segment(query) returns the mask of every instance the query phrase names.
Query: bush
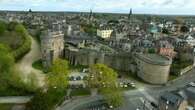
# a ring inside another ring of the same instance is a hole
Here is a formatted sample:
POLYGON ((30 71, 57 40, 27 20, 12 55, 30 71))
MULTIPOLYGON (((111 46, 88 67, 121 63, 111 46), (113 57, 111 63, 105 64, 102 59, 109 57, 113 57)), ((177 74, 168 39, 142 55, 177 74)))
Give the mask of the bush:
POLYGON ((9 50, 9 49, 2 45, 0 45, 0 85, 1 83, 0 90, 0 94, 1 96, 14 95, 23 95, 31 93, 32 91, 27 88, 27 86, 22 80, 18 73, 14 68, 14 59, 12 55, 9 50))
POLYGON ((2 35, 6 30, 6 23, 2 21, 0 21, 0 35, 2 35))
POLYGON ((31 101, 31 103, 30 101, 27 105, 27 110, 54 110, 54 109, 58 103, 59 103, 63 100, 66 93, 65 91, 57 91, 54 89, 50 89, 46 92, 44 92, 41 90, 37 91, 37 92, 31 101))
POLYGON ((21 35, 24 41, 24 43, 19 48, 14 51, 13 52, 14 57, 16 60, 16 61, 23 57, 24 55, 30 51, 31 47, 31 40, 28 34, 28 33, 24 27, 20 24, 18 24, 17 26, 16 24, 15 30, 17 33, 21 35))
POLYGON ((70 96, 84 96, 92 94, 91 93, 90 89, 87 89, 83 88, 81 89, 73 89, 71 92, 70 96))
POLYGON ((47 70, 43 67, 42 60, 40 59, 38 60, 34 62, 33 61, 32 67, 39 70, 45 72, 43 73, 47 73, 47 70))

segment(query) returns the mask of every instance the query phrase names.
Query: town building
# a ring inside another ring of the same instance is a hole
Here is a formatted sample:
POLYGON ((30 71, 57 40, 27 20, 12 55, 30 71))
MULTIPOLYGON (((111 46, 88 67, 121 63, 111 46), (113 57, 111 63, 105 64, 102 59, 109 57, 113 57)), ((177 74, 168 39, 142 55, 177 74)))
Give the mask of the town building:
POLYGON ((175 53, 174 48, 168 41, 164 40, 166 41, 162 40, 159 40, 161 41, 157 42, 158 52, 160 55, 169 57, 170 58, 174 58, 176 55, 176 51, 175 53))
POLYGON ((186 110, 188 106, 188 103, 186 98, 178 94, 171 92, 165 92, 164 94, 160 96, 159 103, 159 110, 186 110))
POLYGON ((110 38, 113 31, 112 29, 104 27, 103 27, 99 29, 97 29, 97 36, 102 37, 100 38, 106 39, 110 38))
POLYGON ((187 43, 188 44, 191 46, 195 46, 195 39, 192 35, 188 35, 184 37, 184 39, 187 43))

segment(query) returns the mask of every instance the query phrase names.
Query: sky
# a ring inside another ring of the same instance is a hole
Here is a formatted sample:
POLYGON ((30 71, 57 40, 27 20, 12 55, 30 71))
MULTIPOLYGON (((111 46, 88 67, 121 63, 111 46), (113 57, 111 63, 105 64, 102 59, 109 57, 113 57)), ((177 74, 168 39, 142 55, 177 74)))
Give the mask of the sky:
POLYGON ((133 13, 138 13, 138 14, 142 13, 147 14, 166 14, 187 15, 195 15, 195 0, 0 0, 0 10, 13 10, 26 11, 30 9, 32 9, 32 11, 78 11, 87 12, 91 9, 95 12, 119 13, 129 13, 130 8, 134 9, 133 10, 133 13))

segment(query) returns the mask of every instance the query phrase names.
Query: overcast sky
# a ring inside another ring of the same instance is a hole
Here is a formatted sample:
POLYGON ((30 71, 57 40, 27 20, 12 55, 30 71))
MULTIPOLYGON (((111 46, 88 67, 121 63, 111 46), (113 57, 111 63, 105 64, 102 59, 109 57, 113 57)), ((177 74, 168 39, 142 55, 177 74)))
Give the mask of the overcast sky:
POLYGON ((132 8, 134 13, 138 13, 157 14, 186 14, 195 15, 195 0, 0 0, 0 10, 20 10, 25 11, 30 9, 30 8, 34 11, 85 11, 85 12, 90 10, 91 9, 96 12, 105 12, 124 13, 128 13, 130 8, 132 8))

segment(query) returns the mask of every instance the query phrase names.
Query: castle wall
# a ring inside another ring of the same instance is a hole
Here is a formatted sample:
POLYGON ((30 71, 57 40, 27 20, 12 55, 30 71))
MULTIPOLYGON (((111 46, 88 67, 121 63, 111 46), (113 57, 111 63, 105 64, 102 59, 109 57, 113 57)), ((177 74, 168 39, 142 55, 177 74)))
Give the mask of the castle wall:
POLYGON ((93 51, 87 50, 72 51, 68 49, 65 49, 65 55, 64 55, 66 59, 67 59, 72 63, 70 64, 77 65, 77 64, 84 65, 89 65, 87 66, 92 65, 98 63, 106 64, 108 66, 114 69, 122 71, 131 71, 131 67, 129 66, 134 66, 130 63, 132 62, 131 57, 131 55, 128 55, 124 54, 126 55, 112 54, 107 54, 100 52, 93 51))
POLYGON ((165 63, 161 62, 161 63, 147 60, 142 59, 143 57, 141 58, 136 56, 137 70, 137 75, 146 82, 153 84, 163 84, 167 83, 169 76, 170 68, 171 64, 171 60, 170 62, 163 62, 165 63))

